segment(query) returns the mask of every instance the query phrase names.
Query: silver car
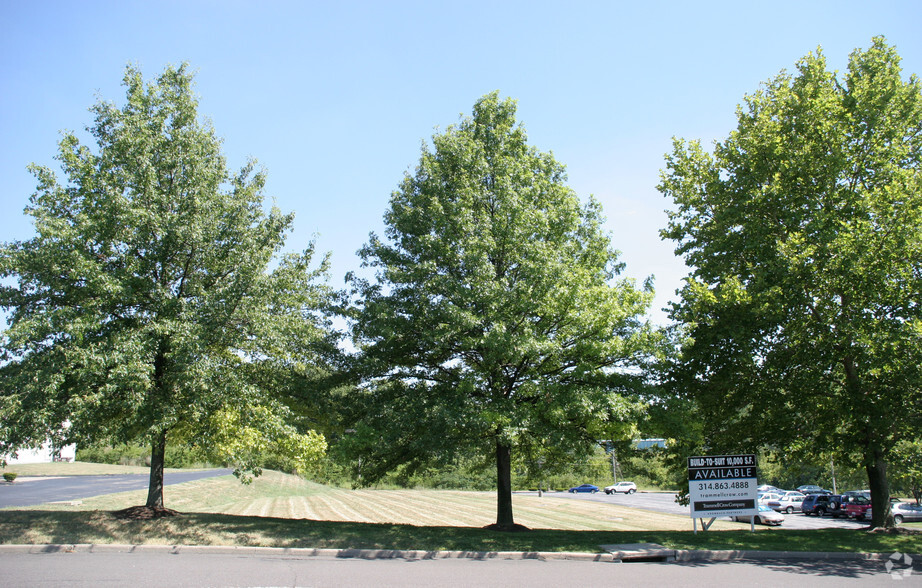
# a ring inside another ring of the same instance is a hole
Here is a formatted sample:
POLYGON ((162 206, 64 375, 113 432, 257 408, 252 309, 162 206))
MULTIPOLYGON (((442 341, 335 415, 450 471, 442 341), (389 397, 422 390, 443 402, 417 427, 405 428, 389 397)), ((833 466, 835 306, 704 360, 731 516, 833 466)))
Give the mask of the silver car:
POLYGON ((776 511, 791 514, 802 509, 802 505, 805 495, 797 491, 785 491, 779 499, 769 501, 765 504, 776 511))
MULTIPOLYGON (((900 524, 903 522, 915 522, 922 521, 922 505, 911 503, 899 503, 891 505, 891 510, 895 524, 900 524)), ((871 513, 869 509, 868 513, 869 517, 871 513)))

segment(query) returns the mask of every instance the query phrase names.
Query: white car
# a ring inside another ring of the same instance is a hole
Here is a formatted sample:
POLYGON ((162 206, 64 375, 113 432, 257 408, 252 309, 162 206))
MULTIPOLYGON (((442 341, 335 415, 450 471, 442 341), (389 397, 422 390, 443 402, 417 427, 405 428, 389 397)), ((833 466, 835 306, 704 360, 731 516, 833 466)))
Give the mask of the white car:
POLYGON ((781 499, 782 494, 774 492, 767 492, 765 493, 760 493, 758 496, 758 501, 759 505, 766 504, 771 501, 776 501, 781 499))
POLYGON ((622 481, 604 488, 604 492, 607 494, 617 493, 619 492, 627 494, 632 494, 636 492, 637 488, 636 484, 632 482, 626 481, 622 481))
MULTIPOLYGON (((768 525, 781 525, 785 519, 784 515, 763 504, 758 506, 758 513, 755 520, 756 523, 768 525)), ((739 522, 750 522, 751 516, 733 516, 732 519, 739 522)))

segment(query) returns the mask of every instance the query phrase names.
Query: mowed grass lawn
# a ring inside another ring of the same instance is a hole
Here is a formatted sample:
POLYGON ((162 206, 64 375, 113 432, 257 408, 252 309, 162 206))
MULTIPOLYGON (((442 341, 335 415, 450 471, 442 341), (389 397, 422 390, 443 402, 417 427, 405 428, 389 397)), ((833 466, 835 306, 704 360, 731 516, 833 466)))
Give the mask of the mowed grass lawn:
MULTIPOLYGON (((182 513, 201 513, 336 522, 397 524, 419 526, 482 527, 495 521, 496 497, 494 492, 434 490, 354 490, 324 486, 295 476, 267 470, 250 484, 244 485, 232 476, 210 478, 164 487, 164 505, 182 513)), ((691 530, 691 520, 687 517, 657 513, 597 502, 533 496, 513 495, 516 522, 534 529, 585 530, 691 530)), ((111 511, 145 503, 146 489, 84 499, 76 503, 67 502, 22 508, 17 510, 64 512, 93 511, 111 511)), ((714 528, 740 528, 736 523, 718 521, 714 528)))
MULTIPOLYGON (((903 552, 922 552, 922 537, 870 534, 851 530, 797 531, 761 528, 750 534, 748 524, 717 521, 708 532, 692 533, 690 517, 657 513, 601 502, 521 495, 513 496, 516 522, 533 530, 525 533, 501 533, 481 528, 495 521, 495 493, 487 492, 416 490, 351 490, 320 485, 291 475, 268 471, 247 486, 230 475, 165 487, 165 505, 184 514, 152 521, 117 520, 111 512, 144 503, 147 491, 135 491, 84 499, 78 503, 48 504, 34 507, 0 510, 0 544, 126 544, 266 546, 281 547, 487 551, 565 551, 598 552, 602 544, 652 542, 674 548, 903 552)), ((20 468, 20 476, 40 474, 20 468)), ((71 474, 81 466, 72 463, 71 474)))

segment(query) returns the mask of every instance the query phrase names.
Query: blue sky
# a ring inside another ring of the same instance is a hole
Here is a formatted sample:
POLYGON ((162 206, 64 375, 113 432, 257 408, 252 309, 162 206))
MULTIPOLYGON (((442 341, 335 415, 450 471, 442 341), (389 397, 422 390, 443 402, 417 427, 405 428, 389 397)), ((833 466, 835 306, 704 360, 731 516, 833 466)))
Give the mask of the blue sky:
POLYGON ((627 264, 626 274, 639 280, 653 274, 658 292, 651 318, 664 323, 662 312, 686 272, 672 245, 659 239, 670 203, 655 189, 672 136, 711 141, 724 138, 735 126, 735 106, 764 82, 821 45, 833 68, 844 70, 851 50, 868 47, 873 35, 884 35, 903 57, 904 73, 922 73, 922 3, 916 1, 643 2, 427 2, 147 1, 42 1, 0 0, 0 242, 31 237, 33 227, 22 212, 36 184, 25 168, 31 162, 53 166, 61 129, 81 131, 92 121, 87 110, 98 98, 122 102, 121 80, 126 63, 139 64, 146 78, 156 77, 166 65, 188 61, 196 71, 201 114, 211 119, 233 170, 253 156, 268 172, 267 194, 282 210, 296 212, 295 229, 287 242, 290 250, 302 249, 315 235, 320 249, 333 253, 332 286, 342 287, 344 274, 360 266, 356 252, 371 231, 382 232, 382 216, 403 174, 417 164, 422 142, 469 113, 477 98, 493 90, 518 100, 518 117, 527 129, 530 143, 567 165, 570 185, 584 199, 593 193, 603 204, 612 241, 627 264))

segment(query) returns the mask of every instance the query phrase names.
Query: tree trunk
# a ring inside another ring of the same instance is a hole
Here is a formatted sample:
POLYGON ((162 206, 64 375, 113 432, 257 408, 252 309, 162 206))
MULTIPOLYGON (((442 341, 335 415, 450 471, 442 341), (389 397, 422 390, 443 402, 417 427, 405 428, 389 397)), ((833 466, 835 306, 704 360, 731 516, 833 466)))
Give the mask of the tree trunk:
MULTIPOLYGON (((166 436, 166 429, 162 430, 152 439, 148 498, 146 504, 148 508, 163 509, 163 473, 165 456, 166 436)), ((148 393, 154 397, 147 400, 155 405, 159 403, 160 397, 164 395, 167 384, 168 358, 170 351, 170 341, 167 336, 163 336, 159 339, 157 352, 154 358, 154 380, 152 388, 148 393)))
MULTIPOLYGON (((864 460, 871 496, 872 519, 871 527, 892 527, 894 523, 890 507, 889 484, 887 478, 887 468, 883 449, 875 432, 874 426, 882 421, 869 415, 869 420, 864 433, 864 460)), ((861 401, 866 396, 863 392, 856 362, 853 356, 849 355, 842 359, 846 377, 845 384, 849 398, 856 403, 861 401)))
POLYGON ((497 510, 496 529, 512 530, 515 526, 513 516, 511 480, 511 448, 501 440, 497 439, 496 444, 497 490, 497 510))
POLYGON ((150 467, 149 490, 146 506, 150 508, 163 508, 164 463, 165 457, 166 435, 166 431, 161 431, 158 436, 152 441, 151 462, 150 467))
POLYGON ((876 443, 870 442, 866 448, 865 463, 871 495, 872 518, 871 527, 893 527, 894 523, 890 506, 889 485, 887 477, 887 465, 882 451, 876 443))

